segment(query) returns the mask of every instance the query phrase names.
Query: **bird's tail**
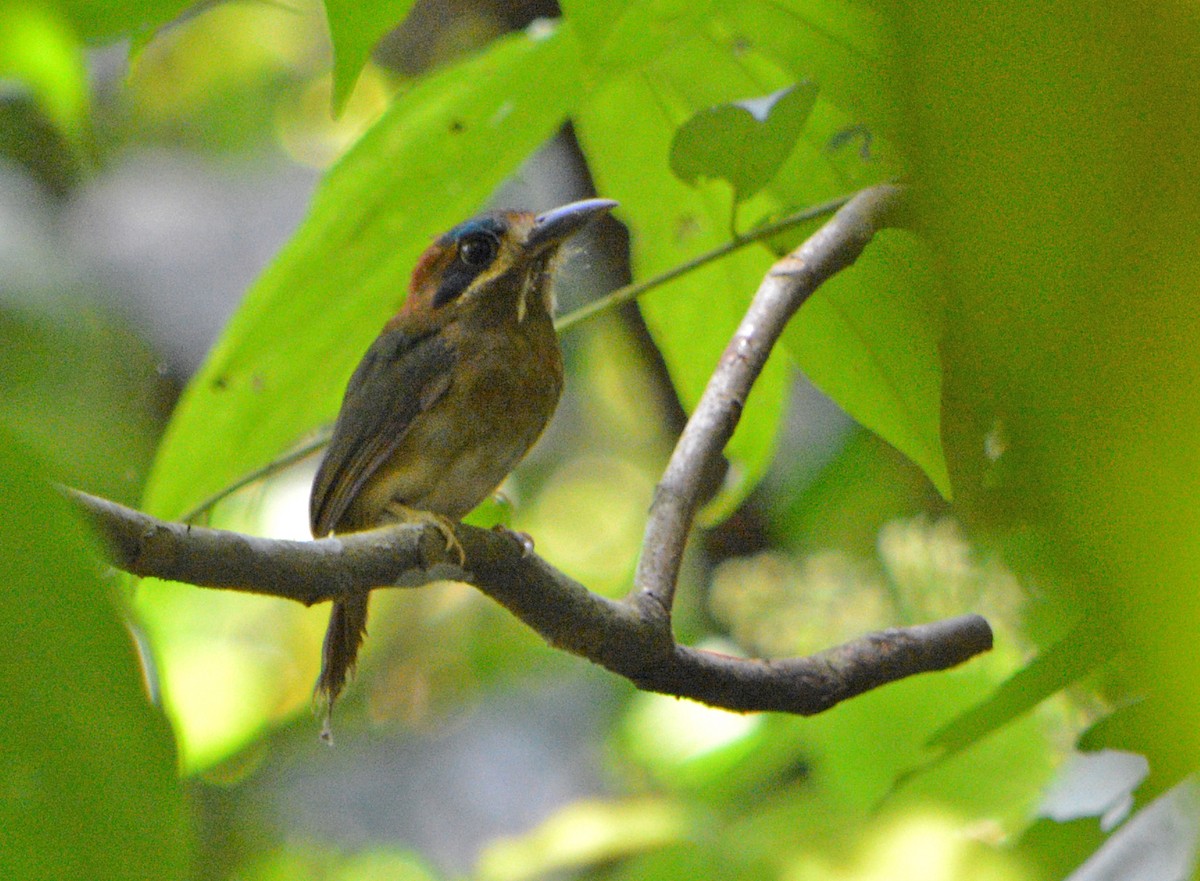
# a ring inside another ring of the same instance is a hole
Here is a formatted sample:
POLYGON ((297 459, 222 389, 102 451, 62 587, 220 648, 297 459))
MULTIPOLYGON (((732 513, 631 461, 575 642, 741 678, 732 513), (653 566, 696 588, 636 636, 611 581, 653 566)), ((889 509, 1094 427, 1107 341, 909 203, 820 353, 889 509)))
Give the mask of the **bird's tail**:
POLYGON ((315 696, 318 702, 324 704, 325 716, 321 737, 327 742, 332 743, 331 719, 334 705, 354 670, 359 649, 365 635, 369 598, 369 594, 365 592, 334 602, 322 650, 322 668, 317 682, 315 696))

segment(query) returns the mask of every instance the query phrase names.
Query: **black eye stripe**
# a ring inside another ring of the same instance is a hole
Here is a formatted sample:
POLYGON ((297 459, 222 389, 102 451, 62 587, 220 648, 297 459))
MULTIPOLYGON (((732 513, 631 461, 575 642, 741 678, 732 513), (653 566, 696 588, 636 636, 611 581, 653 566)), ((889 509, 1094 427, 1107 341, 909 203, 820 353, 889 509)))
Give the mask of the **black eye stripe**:
POLYGON ((463 294, 480 274, 493 262, 499 250, 501 238, 508 227, 502 214, 488 214, 465 222, 446 233, 438 242, 445 249, 453 249, 453 258, 446 267, 432 301, 432 308, 438 308, 451 302, 463 294))
POLYGON ((494 260, 499 249, 499 238, 489 231, 478 230, 466 233, 455 242, 456 256, 447 268, 432 302, 433 308, 438 308, 461 296, 479 274, 485 270, 494 260))

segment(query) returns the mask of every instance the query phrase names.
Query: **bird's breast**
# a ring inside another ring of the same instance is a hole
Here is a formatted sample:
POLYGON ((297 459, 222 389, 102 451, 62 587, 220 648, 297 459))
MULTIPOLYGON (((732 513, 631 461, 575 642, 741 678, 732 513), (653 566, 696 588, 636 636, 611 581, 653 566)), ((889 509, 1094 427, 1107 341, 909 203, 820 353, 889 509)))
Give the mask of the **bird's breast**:
POLYGON ((382 510, 390 501, 459 519, 489 495, 516 466, 541 435, 556 408, 563 386, 563 367, 558 342, 548 318, 523 321, 515 334, 511 326, 481 329, 457 340, 451 380, 446 394, 414 420, 391 457, 364 489, 359 501, 368 508, 382 510))

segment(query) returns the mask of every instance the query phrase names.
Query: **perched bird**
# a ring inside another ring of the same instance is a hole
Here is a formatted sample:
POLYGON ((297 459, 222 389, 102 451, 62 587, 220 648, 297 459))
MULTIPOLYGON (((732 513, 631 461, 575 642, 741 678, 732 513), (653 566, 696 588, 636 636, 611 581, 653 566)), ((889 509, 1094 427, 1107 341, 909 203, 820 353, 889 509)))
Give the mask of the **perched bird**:
MULTIPOLYGON (((462 552, 449 527, 486 498, 514 468, 542 433, 559 400, 563 381, 562 357, 553 325, 552 271, 561 245, 589 221, 616 206, 611 200, 593 199, 572 203, 539 215, 522 212, 492 212, 460 224, 436 240, 417 262, 402 310, 386 324, 351 377, 326 455, 316 475, 309 506, 313 537, 361 530, 396 521, 433 521, 445 534, 448 546, 462 552)), ((367 622, 368 594, 362 593, 335 600, 325 639, 317 695, 327 704, 326 737, 331 709, 354 667, 367 622)))

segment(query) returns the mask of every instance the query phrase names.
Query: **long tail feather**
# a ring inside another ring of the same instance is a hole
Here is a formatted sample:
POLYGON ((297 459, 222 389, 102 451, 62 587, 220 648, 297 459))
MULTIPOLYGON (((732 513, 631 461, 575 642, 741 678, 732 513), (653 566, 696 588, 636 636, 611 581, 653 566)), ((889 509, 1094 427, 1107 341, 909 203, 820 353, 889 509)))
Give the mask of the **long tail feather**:
POLYGON ((334 602, 323 646, 322 657, 322 667, 316 687, 316 699, 325 706, 325 715, 321 736, 327 743, 332 743, 331 721, 334 704, 346 685, 355 668, 358 652, 365 636, 369 598, 369 594, 365 593, 334 602))

